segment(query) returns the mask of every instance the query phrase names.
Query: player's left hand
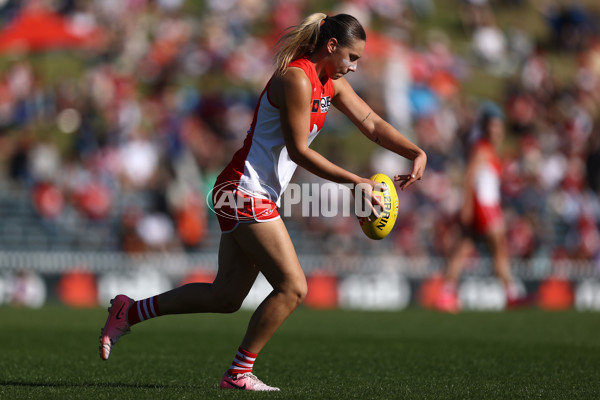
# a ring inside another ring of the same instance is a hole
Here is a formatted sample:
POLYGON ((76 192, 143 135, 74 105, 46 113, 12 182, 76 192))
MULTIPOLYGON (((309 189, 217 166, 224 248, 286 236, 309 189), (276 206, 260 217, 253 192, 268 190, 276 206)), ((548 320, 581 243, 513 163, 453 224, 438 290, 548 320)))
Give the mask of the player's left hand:
POLYGON ((413 183, 417 181, 422 179, 426 167, 427 159, 426 153, 422 152, 413 160, 413 169, 411 174, 399 175, 394 176, 394 181, 399 183, 398 187, 402 190, 408 187, 413 183))

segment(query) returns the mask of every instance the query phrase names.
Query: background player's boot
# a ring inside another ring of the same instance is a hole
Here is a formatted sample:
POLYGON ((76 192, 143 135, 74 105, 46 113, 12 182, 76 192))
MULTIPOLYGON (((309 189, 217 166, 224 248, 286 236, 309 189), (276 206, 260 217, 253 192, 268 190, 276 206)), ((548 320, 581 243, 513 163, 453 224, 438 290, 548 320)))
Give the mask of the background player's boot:
POLYGON ((435 303, 435 307, 438 311, 450 313, 458 313, 460 310, 460 302, 458 298, 457 294, 449 291, 442 291, 437 298, 435 303))

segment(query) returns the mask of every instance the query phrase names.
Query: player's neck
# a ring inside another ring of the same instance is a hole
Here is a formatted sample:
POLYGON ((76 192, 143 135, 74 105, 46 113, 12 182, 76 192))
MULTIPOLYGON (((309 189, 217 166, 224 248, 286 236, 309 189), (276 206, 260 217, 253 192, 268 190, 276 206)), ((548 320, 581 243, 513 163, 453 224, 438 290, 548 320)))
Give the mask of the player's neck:
POLYGON ((325 66, 325 58, 327 54, 325 50, 325 52, 321 51, 311 53, 308 58, 314 63, 316 72, 318 77, 323 85, 329 78, 325 66))

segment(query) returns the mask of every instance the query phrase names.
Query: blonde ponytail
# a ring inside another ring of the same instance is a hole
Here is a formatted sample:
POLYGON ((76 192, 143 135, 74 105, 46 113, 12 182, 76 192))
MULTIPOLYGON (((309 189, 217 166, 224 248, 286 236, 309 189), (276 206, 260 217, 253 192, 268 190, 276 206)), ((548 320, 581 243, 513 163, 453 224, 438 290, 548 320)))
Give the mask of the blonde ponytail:
POLYGON ((314 50, 318 40, 321 26, 327 15, 322 13, 313 13, 306 18, 298 25, 293 27, 278 40, 277 45, 277 49, 275 56, 276 75, 284 75, 290 62, 297 58, 310 53, 314 50))

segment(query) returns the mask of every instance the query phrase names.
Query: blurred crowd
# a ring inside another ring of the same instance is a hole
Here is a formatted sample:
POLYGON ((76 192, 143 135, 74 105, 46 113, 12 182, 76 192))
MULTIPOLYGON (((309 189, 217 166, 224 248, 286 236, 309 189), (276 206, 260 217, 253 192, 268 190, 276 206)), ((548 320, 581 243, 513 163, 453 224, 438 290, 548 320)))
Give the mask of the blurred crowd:
MULTIPOLYGON (((246 135, 258 96, 273 70, 272 49, 281 32, 314 11, 355 15, 367 29, 367 49, 356 73, 348 78, 355 89, 374 109, 424 149, 430 158, 424 181, 402 193, 397 227, 384 245, 401 254, 413 256, 447 256, 455 242, 467 150, 480 99, 462 88, 476 70, 506 82, 495 99, 505 111, 507 137, 503 154, 503 190, 512 256, 516 258, 551 257, 600 261, 600 42, 598 16, 591 10, 547 2, 538 11, 548 31, 541 41, 524 27, 498 25, 495 7, 530 7, 526 0, 495 2, 484 0, 456 0, 463 32, 470 44, 468 52, 453 51, 452 34, 436 28, 428 33, 425 43, 414 43, 414 26, 438 13, 434 0, 359 0, 331 1, 327 10, 318 10, 307 0, 207 0, 200 2, 178 0, 0 1, 0 19, 4 28, 17 23, 26 13, 59 16, 70 30, 83 34, 94 32, 94 41, 72 42, 58 50, 37 43, 36 49, 3 47, 0 28, 0 51, 5 52, 0 75, 0 153, 3 196, 24 192, 47 232, 58 235, 76 226, 85 226, 90 234, 101 221, 111 221, 110 229, 101 234, 119 237, 111 246, 103 245, 96 250, 153 251, 204 250, 217 227, 205 199, 215 178, 246 135), (558 80, 550 59, 552 53, 575 61, 571 78, 558 80), (57 54, 73 58, 79 67, 65 76, 52 62, 57 54)), ((297 237, 317 238, 322 251, 346 253, 361 251, 360 228, 354 218, 303 218, 297 214, 288 223, 297 237)), ((374 172, 399 173, 410 166, 385 151, 374 150, 369 163, 360 163, 334 145, 321 150, 331 159, 366 175, 374 172)), ((357 140, 350 122, 332 112, 322 134, 344 141, 357 140)), ((303 171, 297 171, 297 181, 317 181, 303 171)))
MULTIPOLYGON (((507 137, 501 155, 503 165, 502 190, 511 256, 518 259, 549 258, 553 260, 570 259, 592 261, 600 267, 600 60, 598 28, 598 15, 577 6, 559 6, 550 2, 538 10, 547 25, 548 37, 543 41, 537 40, 527 31, 513 27, 503 29, 497 25, 494 12, 489 2, 470 0, 462 3, 461 15, 464 29, 471 38, 471 54, 467 57, 449 52, 447 35, 433 35, 428 49, 410 49, 407 58, 412 67, 410 96, 415 96, 414 87, 419 87, 418 97, 411 99, 411 122, 418 142, 426 151, 429 157, 427 176, 419 191, 408 194, 413 197, 413 202, 401 202, 400 231, 397 242, 403 253, 448 255, 459 236, 456 218, 461 200, 466 158, 479 104, 484 100, 471 97, 459 88, 465 62, 470 70, 481 68, 504 82, 497 100, 505 111, 507 137), (550 54, 574 60, 574 71, 569 78, 560 80, 553 69, 550 54), (425 105, 419 114, 415 104, 425 105), (440 79, 447 73, 451 78, 440 79), (451 85, 452 78, 459 82, 451 85)), ((503 7, 522 7, 525 2, 506 2, 503 7)))

